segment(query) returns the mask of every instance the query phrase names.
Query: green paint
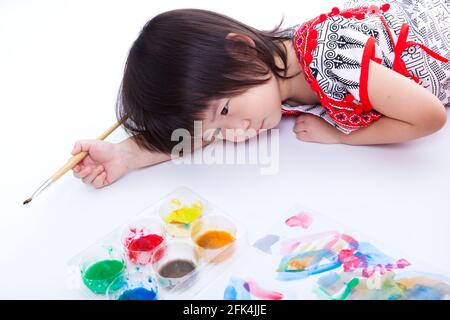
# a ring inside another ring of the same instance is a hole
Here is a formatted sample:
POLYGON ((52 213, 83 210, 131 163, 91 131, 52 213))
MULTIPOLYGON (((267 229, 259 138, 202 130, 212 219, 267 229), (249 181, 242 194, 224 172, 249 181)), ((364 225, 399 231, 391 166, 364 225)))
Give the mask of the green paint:
POLYGON ((342 294, 336 298, 331 295, 325 290, 321 287, 315 288, 314 292, 318 295, 318 297, 322 299, 341 300, 345 300, 351 292, 359 283, 360 282, 358 278, 353 278, 352 280, 348 282, 342 294))
POLYGON ((103 260, 97 262, 90 266, 82 276, 84 284, 93 292, 99 294, 105 294, 108 287, 114 279, 122 273, 124 272, 125 266, 123 262, 119 260, 103 260))
POLYGON ((353 278, 349 283, 348 281, 347 287, 346 287, 344 292, 343 293, 338 299, 339 300, 345 300, 351 292, 359 283, 359 279, 357 278, 353 278))

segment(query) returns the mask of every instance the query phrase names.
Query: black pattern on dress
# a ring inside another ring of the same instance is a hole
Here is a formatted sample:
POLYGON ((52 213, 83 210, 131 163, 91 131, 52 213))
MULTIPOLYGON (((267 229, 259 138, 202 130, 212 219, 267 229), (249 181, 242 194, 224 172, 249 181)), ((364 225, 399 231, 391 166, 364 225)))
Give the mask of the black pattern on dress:
POLYGON ((364 43, 362 43, 362 42, 344 35, 341 35, 336 41, 337 44, 340 49, 363 48, 361 47, 364 47, 364 43))

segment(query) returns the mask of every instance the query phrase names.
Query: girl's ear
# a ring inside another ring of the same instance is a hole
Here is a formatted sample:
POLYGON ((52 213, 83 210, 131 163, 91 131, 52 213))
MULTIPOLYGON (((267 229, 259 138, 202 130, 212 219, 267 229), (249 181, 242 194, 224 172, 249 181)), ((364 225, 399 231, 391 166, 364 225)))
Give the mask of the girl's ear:
POLYGON ((242 34, 233 33, 229 33, 226 37, 226 39, 228 39, 236 41, 241 41, 246 43, 252 47, 256 47, 254 40, 250 37, 242 34))
POLYGON ((233 33, 229 33, 225 39, 225 48, 230 55, 234 58, 238 60, 247 61, 254 59, 256 56, 256 48, 255 41, 251 37, 241 34, 233 33))

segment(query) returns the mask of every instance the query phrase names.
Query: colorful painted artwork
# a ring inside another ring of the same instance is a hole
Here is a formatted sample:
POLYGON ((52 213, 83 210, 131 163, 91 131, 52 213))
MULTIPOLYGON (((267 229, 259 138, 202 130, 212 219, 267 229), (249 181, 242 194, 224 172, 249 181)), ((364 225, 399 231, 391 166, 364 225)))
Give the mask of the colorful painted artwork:
POLYGON ((340 300, 369 299, 396 300, 425 299, 438 300, 450 298, 450 280, 448 276, 427 272, 426 266, 421 264, 417 267, 406 258, 390 256, 370 242, 363 236, 354 236, 325 216, 303 210, 281 219, 282 223, 274 224, 270 232, 262 236, 253 243, 253 249, 260 253, 253 253, 251 260, 260 259, 258 271, 246 271, 254 279, 273 279, 270 285, 278 287, 276 292, 265 287, 263 295, 254 294, 249 281, 244 281, 245 276, 231 278, 225 290, 224 299, 281 299, 285 298, 304 299, 321 299, 340 300))

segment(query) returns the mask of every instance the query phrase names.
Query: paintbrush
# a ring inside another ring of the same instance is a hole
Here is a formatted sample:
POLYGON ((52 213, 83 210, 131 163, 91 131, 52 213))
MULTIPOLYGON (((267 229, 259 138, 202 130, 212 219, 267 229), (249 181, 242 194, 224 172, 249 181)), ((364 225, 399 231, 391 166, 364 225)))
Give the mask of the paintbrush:
MULTIPOLYGON (((70 170, 86 157, 89 153, 85 151, 82 151, 68 160, 68 162, 64 165, 57 171, 46 181, 34 192, 30 198, 26 199, 23 203, 23 205, 27 204, 33 200, 38 195, 56 181, 68 171, 70 170)), ((119 121, 112 126, 101 135, 97 138, 100 140, 104 140, 107 137, 118 127, 124 122, 127 117, 125 117, 119 121)))

